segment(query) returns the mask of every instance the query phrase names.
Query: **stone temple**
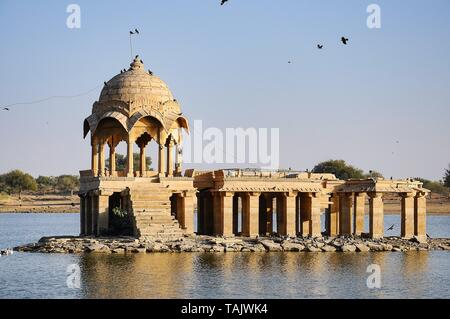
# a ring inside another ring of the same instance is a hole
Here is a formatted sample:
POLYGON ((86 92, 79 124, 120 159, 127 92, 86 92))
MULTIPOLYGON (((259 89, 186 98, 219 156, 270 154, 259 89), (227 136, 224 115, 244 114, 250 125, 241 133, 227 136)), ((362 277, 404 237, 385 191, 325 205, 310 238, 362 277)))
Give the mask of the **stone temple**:
POLYGON ((130 235, 139 238, 146 237, 166 239, 172 239, 191 234, 256 237, 275 234, 287 236, 355 235, 379 238, 384 236, 384 220, 383 197, 388 194, 397 194, 401 199, 401 237, 408 238, 415 236, 426 239, 426 195, 429 191, 422 187, 422 183, 412 180, 386 180, 379 178, 359 180, 338 180, 333 174, 297 173, 277 171, 269 172, 261 170, 219 170, 209 171, 183 170, 181 153, 183 129, 189 133, 189 125, 167 85, 158 77, 147 71, 138 55, 131 64, 129 69, 115 76, 104 85, 98 101, 93 104, 92 114, 84 120, 84 136, 90 135, 92 148, 91 159, 91 168, 80 172, 80 193, 81 208, 80 221, 81 235, 130 235), (146 146, 155 142, 158 148, 157 170, 146 170, 146 146), (124 170, 116 169, 116 145, 122 141, 127 143, 126 166, 124 170), (135 168, 133 152, 135 143, 140 149, 139 165, 135 168), (368 202, 369 232, 364 232, 366 202, 368 202), (109 160, 104 159, 106 144, 109 149, 109 160), (322 214, 325 220, 325 228, 323 232, 321 221, 322 214))

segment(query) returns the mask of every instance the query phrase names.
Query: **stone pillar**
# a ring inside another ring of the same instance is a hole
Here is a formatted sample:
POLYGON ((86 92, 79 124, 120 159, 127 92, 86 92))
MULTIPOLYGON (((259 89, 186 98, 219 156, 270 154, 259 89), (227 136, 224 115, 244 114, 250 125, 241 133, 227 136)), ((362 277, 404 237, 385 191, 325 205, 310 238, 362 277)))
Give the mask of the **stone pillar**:
POLYGON ((266 198, 266 202, 267 220, 266 233, 271 234, 273 233, 273 198, 271 194, 269 193, 266 198))
POLYGON ((93 233, 92 220, 93 222, 92 213, 92 198, 90 194, 88 192, 85 197, 85 208, 86 212, 85 225, 85 235, 92 235, 93 233))
POLYGON ((180 176, 182 172, 182 147, 180 144, 176 144, 175 149, 175 174, 178 176, 180 176))
POLYGON ((193 224, 194 226, 194 204, 195 192, 185 192, 178 198, 176 199, 180 201, 180 210, 181 211, 177 212, 178 220, 182 228, 185 230, 186 234, 194 234, 193 224))
POLYGON ((79 198, 80 196, 80 236, 82 236, 86 234, 86 211, 85 196, 80 195, 79 198))
POLYGON ((276 232, 277 234, 281 234, 283 232, 285 220, 283 218, 283 206, 284 206, 283 202, 283 198, 280 194, 276 194, 278 195, 275 195, 276 201, 276 208, 275 206, 276 214, 276 232))
POLYGON ((116 159, 115 146, 112 142, 109 146, 110 147, 109 158, 109 170, 110 176, 117 176, 116 167, 116 159))
POLYGON ((266 207, 267 202, 266 195, 268 194, 262 194, 259 198, 259 235, 264 236, 266 235, 267 231, 267 205, 266 207))
POLYGON ((296 194, 289 192, 291 193, 286 193, 281 195, 282 201, 282 211, 283 227, 280 233, 282 235, 292 236, 296 236, 296 194))
POLYGON ((203 194, 204 193, 201 192, 197 193, 197 234, 205 234, 204 213, 205 215, 204 208, 204 201, 203 194))
POLYGON ((94 176, 97 176, 98 174, 98 145, 96 140, 93 140, 92 143, 92 149, 91 166, 92 172, 94 176))
POLYGON ((91 197, 92 215, 92 235, 98 235, 98 231, 99 203, 99 198, 98 193, 97 195, 94 191, 91 197))
POLYGON ((105 176, 105 153, 104 151, 105 145, 104 141, 100 141, 99 146, 99 154, 98 158, 99 162, 98 167, 98 176, 105 176))
POLYGON ((352 233, 352 194, 350 193, 342 193, 340 199, 340 215, 339 219, 340 223, 339 227, 340 231, 340 235, 351 235, 352 233))
POLYGON ((145 148, 146 148, 144 144, 143 143, 140 147, 140 175, 141 177, 145 177, 146 175, 146 159, 145 148))
POLYGON ((158 172, 160 177, 161 177, 165 176, 165 158, 164 149, 164 145, 160 144, 158 146, 159 153, 158 151, 158 172))
POLYGON ((255 237, 259 235, 259 228, 258 230, 259 222, 259 199, 260 193, 252 192, 248 192, 250 193, 245 194, 245 198, 243 208, 242 235, 250 237, 255 237))
POLYGON ((369 229, 370 237, 374 239, 382 238, 384 235, 384 208, 382 196, 382 193, 369 193, 369 229))
POLYGON ((129 136, 127 142, 127 169, 126 171, 127 177, 134 177, 134 167, 133 142, 134 144, 133 139, 131 136, 129 136))
POLYGON ((423 240, 426 240, 427 236, 426 235, 426 194, 420 192, 416 195, 414 204, 414 226, 415 224, 414 234, 423 240))
POLYGON ((106 193, 102 191, 101 191, 99 196, 98 197, 98 229, 97 234, 102 235, 107 234, 109 230, 109 196, 113 194, 111 193, 106 193))
POLYGON ((320 210, 320 198, 318 194, 314 193, 301 193, 300 208, 300 214, 301 222, 300 220, 301 230, 301 234, 304 238, 306 236, 317 237, 321 236, 320 210))
POLYGON ((234 232, 233 231, 233 197, 234 193, 227 192, 222 194, 223 198, 221 202, 222 206, 221 208, 223 236, 233 236, 234 232))
POLYGON ((402 193, 401 208, 401 238, 412 238, 414 234, 414 228, 415 230, 414 221, 414 193, 402 193))
POLYGON ((364 224, 365 202, 365 197, 366 199, 365 193, 358 193, 355 195, 354 204, 354 234, 357 236, 361 236, 364 231, 364 224))
POLYGON ((173 174, 174 167, 173 162, 173 147, 174 143, 173 140, 170 140, 167 146, 167 176, 172 178, 173 174))
POLYGON ((239 196, 235 195, 234 197, 233 195, 233 232, 236 236, 239 232, 239 223, 238 225, 239 219, 239 196))
POLYGON ((339 233, 339 219, 340 211, 339 196, 337 193, 333 193, 331 199, 332 204, 330 205, 328 213, 329 217, 328 216, 327 232, 329 236, 337 236, 339 233))

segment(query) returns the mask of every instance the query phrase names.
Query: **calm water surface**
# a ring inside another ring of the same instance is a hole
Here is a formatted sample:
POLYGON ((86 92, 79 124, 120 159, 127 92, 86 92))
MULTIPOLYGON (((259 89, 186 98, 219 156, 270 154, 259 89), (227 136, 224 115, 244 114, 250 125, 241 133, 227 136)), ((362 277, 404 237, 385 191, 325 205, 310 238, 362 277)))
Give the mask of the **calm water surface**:
MULTIPOLYGON (((450 298, 450 253, 442 251, 399 253, 391 252, 369 253, 274 253, 176 254, 91 255, 62 255, 19 253, 6 257, 0 257, 0 298, 450 298), (367 276, 366 267, 373 263, 380 265, 382 273, 382 289, 368 289, 366 285, 367 276), (66 269, 69 264, 78 264, 81 269, 81 289, 69 289, 66 284, 67 276, 66 269)), ((0 249, 34 241, 45 235, 77 235, 79 214, 0 214, 0 249)), ((450 237, 450 216, 428 216, 428 232, 433 237, 450 237)), ((386 216, 385 224, 399 224, 399 216, 386 216)))

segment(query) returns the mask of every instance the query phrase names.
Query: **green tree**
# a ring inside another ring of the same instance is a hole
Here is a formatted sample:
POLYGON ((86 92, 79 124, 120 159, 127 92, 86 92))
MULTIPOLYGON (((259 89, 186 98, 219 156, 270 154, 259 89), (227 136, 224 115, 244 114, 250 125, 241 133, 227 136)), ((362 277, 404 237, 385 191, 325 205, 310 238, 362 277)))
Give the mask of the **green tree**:
POLYGON ((445 175, 444 177, 443 182, 445 186, 450 188, 450 165, 449 163, 449 168, 445 170, 445 175))
POLYGON ((355 168, 354 166, 348 164, 343 160, 327 160, 329 161, 322 162, 318 164, 313 168, 312 173, 330 173, 334 174, 339 179, 347 180, 352 178, 357 179, 361 179, 366 177, 362 169, 355 168))
POLYGON ((29 190, 33 191, 37 190, 37 184, 34 178, 30 175, 19 170, 14 170, 0 176, 0 183, 7 193, 18 193, 20 200, 22 192, 23 191, 29 190))
POLYGON ((50 190, 54 190, 56 186, 57 182, 56 178, 52 176, 39 176, 36 180, 36 181, 38 185, 38 189, 42 191, 50 190))
POLYGON ((61 175, 56 178, 56 186, 58 190, 62 191, 69 192, 73 195, 73 192, 79 188, 79 180, 78 176, 66 175, 61 175))
MULTIPOLYGON (((121 154, 116 154, 116 170, 118 171, 122 171, 126 169, 127 163, 127 156, 125 156, 121 154)), ((140 166, 140 154, 138 153, 134 153, 133 156, 133 165, 134 171, 138 171, 140 166)), ((151 157, 147 156, 146 157, 146 170, 151 170, 150 166, 151 166, 152 162, 151 157)), ((110 159, 108 158, 105 163, 106 167, 109 167, 109 163, 110 159)))
POLYGON ((423 183, 423 187, 430 190, 431 192, 440 194, 444 195, 448 195, 450 191, 444 184, 438 181, 433 181, 422 178, 415 178, 415 180, 417 180, 423 183))

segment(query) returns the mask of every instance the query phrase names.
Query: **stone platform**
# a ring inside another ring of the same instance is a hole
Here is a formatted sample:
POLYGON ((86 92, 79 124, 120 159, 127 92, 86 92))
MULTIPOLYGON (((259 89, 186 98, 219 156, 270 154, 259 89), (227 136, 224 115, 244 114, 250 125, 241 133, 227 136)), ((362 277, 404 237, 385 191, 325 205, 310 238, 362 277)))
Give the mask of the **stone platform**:
POLYGON ((113 238, 103 237, 43 237, 36 243, 15 247, 14 251, 25 252, 52 253, 71 253, 75 254, 88 253, 102 253, 109 254, 114 253, 123 254, 134 253, 195 252, 199 253, 208 252, 315 252, 370 252, 392 251, 396 252, 438 250, 450 250, 450 238, 434 239, 429 239, 424 243, 415 238, 408 240, 397 237, 388 237, 376 240, 356 237, 328 237, 306 238, 270 237, 251 238, 245 237, 234 237, 230 238, 206 236, 198 236, 192 235, 174 240, 165 240, 137 239, 129 237, 117 237, 113 238))

